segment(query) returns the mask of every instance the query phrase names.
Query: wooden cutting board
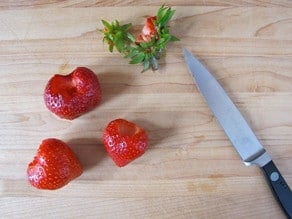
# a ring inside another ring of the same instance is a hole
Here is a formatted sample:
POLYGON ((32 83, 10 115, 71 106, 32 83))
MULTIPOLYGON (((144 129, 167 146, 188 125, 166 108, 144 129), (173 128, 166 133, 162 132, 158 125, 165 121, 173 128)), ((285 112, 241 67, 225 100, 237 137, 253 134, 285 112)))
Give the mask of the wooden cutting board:
POLYGON ((117 19, 125 23, 131 22, 137 31, 142 27, 145 17, 154 14, 161 3, 157 1, 146 2, 142 1, 98 1, 94 3, 89 1, 4 1, 0 3, 0 166, 0 212, 1 218, 160 218, 285 218, 258 168, 244 166, 230 143, 212 115, 194 84, 183 60, 182 48, 186 47, 194 53, 216 77, 241 111, 280 169, 288 184, 292 187, 292 31, 292 3, 288 0, 271 2, 251 1, 172 1, 164 2, 177 10, 171 24, 171 32, 182 40, 168 45, 166 56, 160 62, 160 71, 140 74, 141 66, 131 65, 117 53, 110 54, 102 42, 102 35, 96 30, 102 28, 101 19, 112 20, 117 19), (47 110, 43 101, 43 89, 49 78, 56 73, 67 74, 79 65, 91 68, 99 77, 103 92, 103 101, 96 109, 73 121, 61 120, 47 110), (67 142, 78 155, 85 169, 83 175, 63 188, 55 191, 44 191, 33 188, 26 182, 26 166, 33 158, 42 139, 49 137, 59 138, 67 142), (142 157, 123 168, 117 168, 106 154, 102 144, 102 133, 107 123, 116 118, 124 118, 135 122, 146 129, 150 138, 150 148, 142 157))

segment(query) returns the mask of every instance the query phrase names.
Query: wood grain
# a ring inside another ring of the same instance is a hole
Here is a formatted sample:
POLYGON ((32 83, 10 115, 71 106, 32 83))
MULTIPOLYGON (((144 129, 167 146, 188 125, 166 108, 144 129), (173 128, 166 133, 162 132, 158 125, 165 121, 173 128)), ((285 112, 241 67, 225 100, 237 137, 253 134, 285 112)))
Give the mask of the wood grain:
MULTIPOLYGON (((111 1, 105 0, 100 0, 96 1, 90 0, 67 0, 69 1, 52 0, 48 1, 44 0, 24 1, 12 0, 2 0, 0 4, 0 8, 6 9, 17 8, 31 8, 54 7, 89 7, 122 6, 161 6, 161 1, 157 0, 146 1, 140 0, 115 0, 111 1)), ((227 0, 190 0, 186 1, 176 0, 166 0, 162 3, 169 6, 229 6, 260 7, 292 7, 291 1, 287 0, 276 0, 278 1, 267 0, 263 1, 259 0, 235 0, 231 1, 227 0)))
POLYGON ((136 31, 142 27, 145 17, 156 12, 159 1, 41 1, 1 1, 0 6, 0 146, 0 212, 2 218, 75 218, 79 217, 88 218, 285 218, 280 208, 271 193, 259 169, 255 167, 245 167, 204 102, 185 66, 182 54, 182 47, 190 49, 210 70, 230 95, 276 163, 290 186, 292 186, 292 116, 292 33, 291 24, 292 20, 291 1, 182 1, 178 0, 164 1, 168 5, 172 5, 176 11, 174 18, 171 23, 172 33, 180 38, 179 42, 169 45, 167 56, 161 60, 159 72, 139 74, 141 67, 130 65, 116 53, 110 54, 102 43, 102 35, 96 30, 102 28, 100 19, 112 20, 117 18, 123 22, 132 22, 136 31), (68 73, 78 66, 86 66, 95 71, 100 80, 103 92, 103 101, 96 109, 73 121, 60 120, 45 108, 42 95, 45 84, 54 73, 68 73), (32 159, 41 140, 48 137, 56 137, 68 142, 80 159, 85 169, 84 174, 62 189, 55 191, 40 191, 29 186, 25 179, 27 163, 32 159), (146 154, 124 168, 117 168, 104 151, 101 138, 104 127, 109 121, 119 116, 135 122, 146 129, 150 138, 150 147, 146 154))

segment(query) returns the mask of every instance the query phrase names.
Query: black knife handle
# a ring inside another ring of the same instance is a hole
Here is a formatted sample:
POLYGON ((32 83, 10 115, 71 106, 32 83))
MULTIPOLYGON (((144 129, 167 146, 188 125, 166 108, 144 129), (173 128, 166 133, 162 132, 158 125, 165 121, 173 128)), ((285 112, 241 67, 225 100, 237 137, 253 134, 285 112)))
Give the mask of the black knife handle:
POLYGON ((292 193, 288 185, 277 168, 273 161, 271 161, 261 168, 275 196, 286 214, 288 218, 292 219, 292 193))

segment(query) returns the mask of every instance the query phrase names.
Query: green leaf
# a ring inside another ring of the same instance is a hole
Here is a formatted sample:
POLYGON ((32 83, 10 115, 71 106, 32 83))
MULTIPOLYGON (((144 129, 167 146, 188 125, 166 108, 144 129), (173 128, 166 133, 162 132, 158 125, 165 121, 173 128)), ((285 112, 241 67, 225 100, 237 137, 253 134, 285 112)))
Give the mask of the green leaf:
POLYGON ((116 41, 115 44, 117 50, 119 50, 117 51, 121 53, 123 51, 124 47, 124 45, 122 41, 116 41))
POLYGON ((145 49, 149 47, 148 44, 149 43, 143 42, 142 42, 138 45, 142 48, 145 49))
POLYGON ((130 48, 129 52, 128 53, 125 57, 126 58, 131 58, 137 55, 140 51, 138 49, 134 48, 130 48))
POLYGON ((108 34, 106 35, 107 39, 107 40, 114 41, 114 38, 112 34, 108 34))
POLYGON ((145 54, 143 53, 139 53, 135 56, 134 56, 130 62, 130 64, 135 64, 140 63, 144 60, 145 56, 145 54))
POLYGON ((172 42, 176 41, 180 41, 180 39, 172 35, 170 35, 170 40, 168 40, 172 42))
POLYGON ((136 40, 132 34, 128 33, 127 32, 127 37, 130 41, 134 43, 136 40))
POLYGON ((119 21, 118 20, 114 20, 116 21, 112 22, 112 25, 118 28, 120 27, 119 21))
POLYGON ((160 45, 166 42, 168 40, 165 38, 160 38, 157 42, 158 45, 160 45))
POLYGON ((112 31, 112 25, 106 21, 104 20, 102 20, 102 24, 110 31, 108 32, 112 31))
POLYGON ((157 24, 159 28, 166 26, 166 25, 170 20, 174 14, 175 12, 175 10, 171 10, 171 8, 170 7, 166 7, 162 6, 158 11, 157 16, 157 24))
POLYGON ((114 48, 113 44, 109 44, 109 51, 112 52, 113 52, 113 48, 114 48))
POLYGON ((151 47, 155 45, 156 41, 156 37, 154 35, 151 40, 152 41, 146 42, 142 42, 139 44, 141 48, 142 47, 144 49, 150 48, 151 47))
POLYGON ((123 48, 123 44, 121 40, 122 34, 120 31, 118 31, 115 36, 113 41, 118 51, 119 51, 120 53, 123 48))
POLYGON ((165 16, 166 12, 166 7, 162 6, 161 6, 158 11, 157 14, 157 20, 159 23, 164 16, 165 16))
POLYGON ((147 60, 145 62, 144 60, 142 73, 146 71, 150 68, 150 62, 151 61, 147 60))
POLYGON ((121 30, 126 31, 128 31, 132 25, 133 24, 129 23, 121 26, 121 30))

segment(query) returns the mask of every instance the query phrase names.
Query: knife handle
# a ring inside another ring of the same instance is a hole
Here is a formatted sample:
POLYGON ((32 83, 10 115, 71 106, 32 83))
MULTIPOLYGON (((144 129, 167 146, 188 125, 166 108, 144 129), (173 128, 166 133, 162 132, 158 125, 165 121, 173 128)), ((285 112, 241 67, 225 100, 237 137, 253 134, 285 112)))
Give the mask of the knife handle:
POLYGON ((281 206, 288 217, 288 218, 292 218, 292 193, 288 185, 275 165, 272 160, 271 161, 262 167, 260 168, 262 169, 267 181, 268 181, 270 187, 281 206))

